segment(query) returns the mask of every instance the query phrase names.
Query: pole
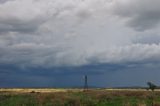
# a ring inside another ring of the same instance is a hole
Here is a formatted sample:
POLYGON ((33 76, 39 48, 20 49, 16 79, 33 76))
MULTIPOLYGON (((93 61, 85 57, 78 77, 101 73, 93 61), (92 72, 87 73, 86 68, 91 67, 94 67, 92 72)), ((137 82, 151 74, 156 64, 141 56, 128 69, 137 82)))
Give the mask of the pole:
POLYGON ((86 74, 85 76, 85 82, 84 87, 84 91, 87 91, 88 89, 88 79, 86 74))

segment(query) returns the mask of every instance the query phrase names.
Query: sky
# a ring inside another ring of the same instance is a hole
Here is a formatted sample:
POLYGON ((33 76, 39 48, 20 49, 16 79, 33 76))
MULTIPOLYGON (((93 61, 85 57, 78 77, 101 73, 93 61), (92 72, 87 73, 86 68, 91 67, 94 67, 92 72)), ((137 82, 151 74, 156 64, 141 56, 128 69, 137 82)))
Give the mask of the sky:
POLYGON ((145 86, 147 81, 151 81, 160 86, 160 16, 160 0, 64 0, 0 0, 0 87, 82 87, 84 84, 84 75, 88 75, 88 82, 89 86, 104 87, 140 86, 145 86))

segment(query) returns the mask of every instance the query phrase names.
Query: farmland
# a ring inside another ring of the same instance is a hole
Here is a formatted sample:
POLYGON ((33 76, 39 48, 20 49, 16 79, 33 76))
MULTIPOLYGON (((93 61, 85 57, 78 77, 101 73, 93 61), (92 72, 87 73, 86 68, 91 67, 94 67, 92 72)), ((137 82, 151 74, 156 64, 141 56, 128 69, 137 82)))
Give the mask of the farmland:
POLYGON ((143 90, 144 89, 92 89, 88 91, 83 92, 83 90, 81 89, 0 89, 0 106, 160 106, 160 91, 156 90, 155 92, 143 90))

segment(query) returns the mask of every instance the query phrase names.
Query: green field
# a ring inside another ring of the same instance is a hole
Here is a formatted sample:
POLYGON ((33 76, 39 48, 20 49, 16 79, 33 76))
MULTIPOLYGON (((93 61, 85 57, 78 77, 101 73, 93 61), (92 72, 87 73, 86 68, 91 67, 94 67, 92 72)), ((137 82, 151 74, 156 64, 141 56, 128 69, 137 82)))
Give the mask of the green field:
MULTIPOLYGON (((13 90, 1 90, 0 93, 0 106, 160 106, 160 91, 150 92, 152 91, 138 90, 91 90, 84 92, 80 90, 58 90, 54 92, 39 92, 33 89, 32 90, 31 92, 25 92, 27 91, 31 91, 26 89, 23 92, 18 90, 17 91, 13 90)), ((46 89, 42 91, 47 91, 47 89, 46 89)), ((49 89, 49 90, 54 91, 54 90, 49 89)))

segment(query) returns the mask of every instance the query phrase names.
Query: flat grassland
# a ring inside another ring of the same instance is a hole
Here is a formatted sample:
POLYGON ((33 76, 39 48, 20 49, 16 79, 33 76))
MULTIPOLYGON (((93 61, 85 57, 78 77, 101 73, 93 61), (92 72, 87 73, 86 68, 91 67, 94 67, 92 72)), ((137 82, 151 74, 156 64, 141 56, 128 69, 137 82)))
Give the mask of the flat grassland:
POLYGON ((0 106, 160 106, 160 92, 159 90, 155 91, 154 92, 141 89, 91 89, 87 91, 83 91, 82 89, 29 89, 25 88, 27 89, 0 89, 0 106))

